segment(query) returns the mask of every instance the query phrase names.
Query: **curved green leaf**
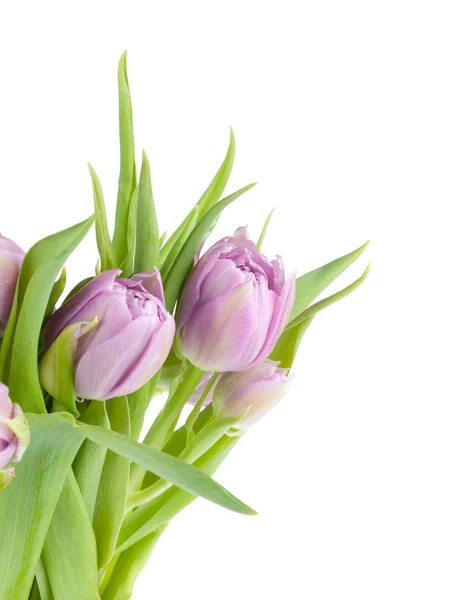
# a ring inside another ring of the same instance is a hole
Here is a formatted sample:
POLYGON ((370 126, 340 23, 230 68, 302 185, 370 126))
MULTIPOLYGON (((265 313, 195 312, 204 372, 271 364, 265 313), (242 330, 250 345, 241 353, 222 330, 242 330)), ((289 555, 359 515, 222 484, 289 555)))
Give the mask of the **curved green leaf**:
POLYGON ((230 132, 230 139, 226 155, 220 167, 209 185, 196 204, 177 229, 166 242, 161 249, 160 261, 162 265, 164 263, 172 249, 175 248, 175 256, 180 250, 179 241, 185 229, 189 227, 189 222, 193 217, 194 211, 197 211, 197 218, 198 220, 214 205, 219 201, 228 181, 233 165, 235 154, 235 139, 233 131, 231 127, 230 132))
POLYGON ((203 239, 213 225, 215 221, 223 210, 243 194, 254 187, 257 184, 253 183, 228 196, 210 208, 199 221, 184 244, 170 270, 164 282, 166 304, 169 311, 172 312, 178 298, 180 291, 189 269, 193 262, 194 257, 203 239))
POLYGON ((67 474, 73 459, 84 438, 73 425, 74 421, 70 414, 57 414, 51 415, 27 415, 31 431, 31 443, 21 461, 15 466, 16 478, 8 487, 0 493, 0 538, 2 545, 2 563, 0 571, 0 599, 5 600, 23 600, 28 597, 48 529, 67 474))
POLYGON ((113 431, 109 431, 99 428, 78 423, 80 432, 89 439, 130 460, 135 462, 143 468, 154 473, 160 477, 193 494, 199 496, 235 512, 248 515, 257 514, 252 509, 239 500, 224 488, 198 469, 178 459, 140 443, 113 431))
POLYGON ((296 285, 296 297, 290 319, 292 320, 303 311, 338 277, 362 254, 370 242, 368 241, 352 252, 320 267, 297 278, 296 285))
POLYGON ((318 302, 311 306, 290 322, 280 337, 270 357, 271 359, 280 362, 281 368, 291 368, 295 359, 302 338, 316 314, 320 311, 348 295, 359 287, 368 276, 370 269, 370 265, 368 265, 361 277, 351 284, 342 290, 318 302))
MULTIPOLYGON (((77 225, 48 237, 34 245, 27 254, 23 263, 18 283, 15 313, 14 336, 12 340, 10 373, 5 372, 3 381, 9 385, 12 398, 27 412, 45 412, 43 395, 39 381, 37 364, 40 333, 51 292, 58 274, 68 257, 82 240, 94 222, 94 216, 77 225)), ((2 344, 2 359, 5 359, 3 351, 7 354, 8 350, 2 344)))

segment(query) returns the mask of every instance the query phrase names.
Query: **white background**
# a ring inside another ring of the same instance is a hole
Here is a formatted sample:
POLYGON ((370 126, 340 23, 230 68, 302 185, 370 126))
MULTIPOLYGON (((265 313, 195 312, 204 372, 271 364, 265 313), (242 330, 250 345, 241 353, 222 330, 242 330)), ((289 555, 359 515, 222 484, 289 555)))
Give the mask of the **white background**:
MULTIPOLYGON (((473 599, 475 595, 475 451, 473 375, 474 303, 474 222, 472 211, 475 189, 475 47, 473 3, 452 1, 205 2, 3 2, 0 11, 0 121, 1 231, 26 248, 39 238, 85 218, 93 209, 86 159, 92 163, 100 176, 112 212, 118 172, 116 65, 122 50, 129 49, 129 75, 135 110, 137 152, 145 146, 151 162, 161 230, 172 230, 203 191, 224 155, 230 123, 237 134, 237 156, 229 191, 256 180, 261 184, 230 208, 216 233, 225 234, 247 222, 256 237, 270 207, 278 207, 265 250, 283 255, 287 268, 304 272, 345 253, 371 238, 372 273, 365 285, 352 296, 318 315, 300 351, 292 390, 278 408, 248 434, 218 473, 218 479, 261 513, 257 518, 240 517, 199 500, 167 530, 137 585, 133 600, 200 598, 210 600, 275 597, 326 600, 473 599)), ((70 285, 92 271, 95 258, 93 234, 69 263, 70 285)), ((361 258, 342 283, 360 275, 366 263, 361 258)))

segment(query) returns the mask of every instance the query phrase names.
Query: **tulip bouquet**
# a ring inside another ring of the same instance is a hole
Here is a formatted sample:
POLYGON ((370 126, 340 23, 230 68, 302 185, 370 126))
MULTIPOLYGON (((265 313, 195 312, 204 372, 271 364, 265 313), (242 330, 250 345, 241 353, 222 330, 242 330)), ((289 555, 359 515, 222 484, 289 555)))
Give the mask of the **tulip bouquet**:
POLYGON ((268 223, 255 243, 244 226, 213 244, 213 230, 223 210, 254 186, 247 186, 222 198, 233 163, 235 144, 232 132, 227 155, 211 183, 175 232, 160 237, 153 199, 149 163, 144 153, 138 178, 135 163, 131 102, 124 54, 118 69, 121 161, 114 233, 111 240, 100 181, 91 167, 95 214, 89 219, 35 243, 26 254, 11 240, 0 236, 0 600, 125 600, 131 597, 133 585, 157 542, 174 517, 198 496, 241 514, 252 515, 254 511, 212 479, 212 475, 249 428, 278 403, 288 388, 289 375, 302 338, 317 312, 349 294, 363 282, 369 269, 354 283, 323 300, 316 297, 362 254, 365 246, 301 276, 286 275, 281 257, 270 260, 261 251, 268 223), (94 275, 77 284, 63 300, 66 281, 65 262, 94 224, 99 258, 94 275), (145 414, 154 395, 168 393, 149 431, 143 432, 145 414))

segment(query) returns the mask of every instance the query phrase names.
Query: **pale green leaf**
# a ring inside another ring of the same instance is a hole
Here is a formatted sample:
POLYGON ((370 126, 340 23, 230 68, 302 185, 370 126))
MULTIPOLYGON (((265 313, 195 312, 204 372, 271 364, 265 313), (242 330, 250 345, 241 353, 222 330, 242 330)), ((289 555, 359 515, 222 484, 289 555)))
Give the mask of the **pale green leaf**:
POLYGON ((297 316, 304 310, 338 277, 364 252, 369 243, 369 241, 352 252, 301 276, 296 281, 296 297, 290 319, 291 320, 297 316))
POLYGON ((54 600, 75 600, 96 599, 98 591, 98 578, 95 540, 91 522, 88 515, 77 483, 71 470, 67 477, 47 534, 42 554, 43 561, 54 596, 54 600))
POLYGON ((155 206, 153 197, 150 168, 149 162, 145 152, 143 151, 141 172, 139 182, 138 194, 137 217, 136 249, 134 271, 139 273, 144 272, 152 272, 159 264, 160 240, 155 206))
MULTIPOLYGON (((113 451, 106 454, 98 492, 93 522, 97 545, 98 562, 99 568, 105 567, 112 557, 124 514, 128 488, 129 472, 129 459, 120 454, 113 451)), ((108 430, 86 425, 79 430, 83 433, 89 430, 104 432, 104 435, 120 435, 127 439, 130 434, 130 419, 127 397, 112 398, 106 402, 107 413, 110 421, 111 430, 108 430)))
POLYGON ((101 184, 97 175, 92 166, 88 162, 88 166, 93 184, 94 206, 96 218, 95 225, 97 246, 100 258, 100 272, 117 267, 114 250, 112 244, 109 233, 105 203, 101 184))
POLYGON ((23 600, 28 597, 48 529, 72 461, 84 437, 73 426, 74 420, 69 414, 40 415, 28 415, 28 419, 31 430, 31 443, 21 461, 15 466, 16 476, 13 482, 0 493, 0 538, 3 550, 0 573, 0 589, 2 598, 10 600, 23 600))
POLYGON ((227 206, 257 184, 253 183, 241 189, 220 201, 209 209, 199 221, 191 233, 181 249, 168 274, 164 282, 166 304, 169 311, 172 312, 178 298, 182 285, 193 262, 194 257, 203 239, 213 225, 220 214, 227 206))
POLYGON ((342 290, 312 305, 290 322, 280 337, 270 357, 271 359, 279 362, 281 368, 291 368, 293 363, 303 336, 316 314, 320 311, 348 295, 360 286, 369 274, 370 266, 369 264, 360 278, 342 290))
MULTIPOLYGON (((56 277, 69 256, 82 240, 94 222, 94 216, 79 224, 44 239, 33 246, 24 258, 17 289, 18 294, 14 322, 8 324, 14 331, 14 336, 11 340, 11 359, 9 372, 4 370, 2 381, 8 385, 12 396, 25 412, 45 412, 43 395, 39 381, 37 363, 40 334, 47 306, 56 277)), ((3 341, 2 350, 2 366, 8 366, 8 349, 3 341)))
POLYGON ((119 115, 120 155, 120 170, 113 242, 116 258, 119 265, 123 263, 129 253, 128 236, 130 205, 133 194, 136 189, 136 179, 135 152, 133 127, 132 106, 126 64, 127 53, 125 51, 121 57, 118 69, 119 115))

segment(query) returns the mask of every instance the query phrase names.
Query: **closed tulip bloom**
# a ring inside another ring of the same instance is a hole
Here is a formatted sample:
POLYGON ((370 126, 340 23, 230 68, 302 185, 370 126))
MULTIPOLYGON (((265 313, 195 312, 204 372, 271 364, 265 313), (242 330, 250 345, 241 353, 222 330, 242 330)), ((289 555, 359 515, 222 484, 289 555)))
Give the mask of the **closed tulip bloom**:
POLYGON ((22 249, 6 237, 0 236, 0 337, 3 336, 10 313, 14 297, 17 282, 20 270, 25 254, 22 249))
POLYGON ((213 395, 213 412, 219 418, 237 418, 244 415, 236 426, 237 429, 244 430, 248 428, 259 420, 279 402, 288 389, 289 381, 287 369, 278 368, 278 363, 270 360, 265 360, 258 365, 245 371, 225 373, 218 382, 213 395))
MULTIPOLYGON (((74 385, 77 396, 88 399, 103 400, 132 393, 140 388, 160 369, 170 350, 174 338, 175 326, 173 318, 166 310, 160 274, 157 269, 154 273, 137 274, 130 279, 116 278, 121 270, 111 269, 97 276, 54 313, 44 329, 44 346, 52 351, 54 341, 65 328, 73 324, 97 322, 96 327, 77 327, 78 337, 74 352, 74 385)), ((42 370, 41 377, 44 388, 53 387, 51 381, 52 373, 47 368, 42 370)), ((45 357, 47 363, 48 351, 45 357)))
POLYGON ((28 425, 21 407, 10 400, 8 388, 2 383, 0 383, 0 489, 6 486, 14 476, 14 468, 9 464, 12 462, 18 462, 22 457, 29 443, 30 438, 28 425))
POLYGON ((246 227, 240 227, 232 237, 226 237, 212 246, 197 263, 185 287, 178 316, 178 333, 182 353, 192 364, 205 371, 239 371, 250 368, 268 357, 288 321, 295 297, 295 274, 286 279, 281 258, 270 261, 258 251, 254 242, 250 240, 246 227))

